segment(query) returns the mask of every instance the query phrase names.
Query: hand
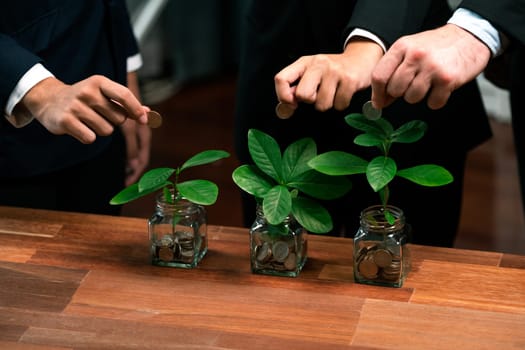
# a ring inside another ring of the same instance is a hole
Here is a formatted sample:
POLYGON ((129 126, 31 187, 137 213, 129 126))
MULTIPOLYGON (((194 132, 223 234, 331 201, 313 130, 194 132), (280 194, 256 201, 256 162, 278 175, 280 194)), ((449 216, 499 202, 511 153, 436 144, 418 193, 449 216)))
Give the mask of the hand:
POLYGON ((36 85, 26 94, 17 108, 24 108, 30 113, 47 129, 52 133, 57 135, 68 134, 74 137, 83 143, 88 144, 94 142, 97 135, 106 136, 112 133, 114 126, 120 125, 128 118, 133 119, 142 124, 147 124, 146 110, 129 89, 102 76, 96 75, 69 86, 54 78, 47 78, 36 85))
POLYGON ((376 43, 370 40, 362 38, 354 38, 347 45, 343 54, 319 54, 311 56, 304 56, 282 70, 274 78, 277 97, 280 102, 288 104, 296 109, 299 102, 314 104, 316 109, 320 111, 325 111, 333 107, 338 110, 345 110, 349 105, 354 93, 370 86, 372 70, 383 54, 382 48, 376 43))
POLYGON ((387 106, 397 98, 402 97, 409 103, 416 103, 424 99, 428 95, 427 103, 430 109, 437 109, 443 107, 454 90, 474 79, 481 73, 488 63, 491 56, 489 48, 473 35, 451 23, 437 29, 403 37, 396 41, 378 63, 372 74, 372 103, 375 108, 382 108, 387 106))
POLYGON ((126 141, 127 155, 126 169, 125 186, 128 186, 138 181, 141 176, 149 164, 150 157, 152 133, 150 128, 146 125, 137 124, 135 121, 128 119, 122 124, 121 128, 126 141))

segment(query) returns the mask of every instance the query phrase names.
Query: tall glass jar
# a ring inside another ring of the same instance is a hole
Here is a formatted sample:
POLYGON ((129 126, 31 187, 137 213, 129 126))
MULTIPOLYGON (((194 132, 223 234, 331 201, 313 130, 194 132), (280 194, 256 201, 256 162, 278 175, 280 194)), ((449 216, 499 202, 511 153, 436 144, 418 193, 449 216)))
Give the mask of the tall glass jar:
POLYGON ((251 269, 253 273, 279 276, 294 277, 298 276, 306 261, 307 257, 307 232, 292 216, 288 216, 281 224, 275 225, 269 224, 265 217, 261 206, 257 206, 256 213, 256 218, 250 230, 250 253, 251 269))
MULTIPOLYGON (((172 203, 165 198, 164 194, 160 193, 156 198, 156 208, 154 213, 148 221, 148 227, 151 250, 151 260, 153 265, 162 266, 188 268, 194 268, 202 259, 206 253, 208 248, 207 229, 207 215, 204 207, 193 203, 183 198, 177 198, 172 203)), ((176 197, 172 193, 172 200, 176 197)))
POLYGON ((354 238, 354 255, 353 262, 354 278, 356 282, 360 283, 393 287, 401 287, 408 272, 410 265, 409 251, 406 245, 407 239, 405 220, 404 214, 402 210, 394 206, 386 206, 386 208, 392 215, 395 221, 391 224, 385 218, 385 208, 381 205, 368 207, 361 212, 360 221, 360 226, 354 238))

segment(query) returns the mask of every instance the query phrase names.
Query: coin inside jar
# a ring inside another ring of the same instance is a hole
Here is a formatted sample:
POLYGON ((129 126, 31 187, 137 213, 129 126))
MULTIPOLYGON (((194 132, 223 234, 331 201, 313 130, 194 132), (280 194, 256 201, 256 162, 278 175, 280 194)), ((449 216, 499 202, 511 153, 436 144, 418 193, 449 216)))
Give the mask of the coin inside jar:
POLYGON ((158 258, 161 260, 165 262, 169 262, 173 260, 174 256, 173 251, 170 247, 162 247, 159 249, 158 258))
POLYGON ((272 246, 272 252, 274 257, 276 261, 280 262, 284 262, 288 256, 289 254, 289 248, 287 243, 283 241, 276 241, 272 246))
POLYGON ((162 117, 158 112, 154 111, 148 111, 147 113, 148 119, 148 123, 147 123, 150 128, 157 128, 161 126, 162 124, 162 117))
POLYGON ((377 266, 381 268, 385 268, 389 266, 392 262, 392 255, 388 250, 384 249, 377 249, 373 254, 373 258, 374 262, 377 266))
POLYGON ((377 273, 378 275, 379 270, 378 266, 370 259, 370 256, 366 256, 358 265, 358 269, 360 274, 364 277, 368 279, 373 279, 377 278, 377 273))
POLYGON ((276 105, 275 111, 277 116, 281 119, 287 119, 291 117, 294 113, 295 109, 292 105, 280 102, 276 105))
POLYGON ((380 118, 382 114, 382 110, 374 108, 371 101, 367 101, 363 106, 362 108, 362 112, 365 117, 370 120, 376 120, 380 118))
POLYGON ((266 263, 270 260, 272 256, 272 252, 270 246, 268 242, 264 242, 262 246, 257 246, 256 253, 256 260, 262 263, 266 263))

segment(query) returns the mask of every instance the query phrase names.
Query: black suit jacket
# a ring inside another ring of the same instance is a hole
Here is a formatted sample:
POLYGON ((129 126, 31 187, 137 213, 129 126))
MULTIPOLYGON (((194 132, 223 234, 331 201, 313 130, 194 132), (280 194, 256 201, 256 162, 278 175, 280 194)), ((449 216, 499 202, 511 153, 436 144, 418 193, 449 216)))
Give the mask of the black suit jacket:
POLYGON ((525 135, 525 87, 523 82, 525 81, 525 0, 464 0, 460 6, 466 8, 475 12, 486 19, 509 39, 509 45, 504 54, 506 60, 507 70, 500 70, 501 74, 506 74, 505 79, 510 83, 507 87, 510 91, 513 130, 519 168, 523 205, 525 211, 525 140, 523 136, 525 135))
MULTIPOLYGON (((344 40, 352 29, 358 27, 366 29, 381 37, 389 47, 400 36, 443 25, 451 14, 446 1, 424 0, 373 0, 351 1, 326 0, 322 1, 309 0, 254 0, 249 8, 244 25, 237 96, 235 137, 237 155, 242 163, 252 163, 247 148, 247 131, 251 128, 257 128, 274 136, 283 148, 291 142, 303 137, 312 137, 317 143, 319 153, 332 150, 345 150, 369 159, 375 150, 366 150, 353 144, 356 132, 344 122, 344 115, 353 112, 360 112, 364 102, 370 99, 371 90, 363 91, 354 95, 350 106, 344 113, 333 110, 322 113, 316 112, 312 105, 301 104, 292 118, 283 121, 276 117, 274 109, 277 102, 273 79, 276 73, 302 56, 323 53, 342 53, 344 40)), ((443 188, 438 191, 459 211, 464 160, 468 151, 491 136, 490 127, 476 83, 472 82, 454 93, 446 107, 435 111, 428 109, 425 103, 411 105, 399 100, 382 112, 396 127, 414 118, 428 121, 429 129, 425 138, 416 145, 393 145, 392 155, 400 167, 432 162, 445 166, 457 176, 453 190, 454 196, 446 196, 443 188)), ((410 212, 415 204, 421 208, 442 202, 443 198, 433 200, 429 193, 435 193, 436 189, 401 189, 396 194, 396 188, 392 188, 393 203, 403 206, 411 220, 420 215, 423 221, 425 213, 410 212)), ((356 223, 359 211, 369 204, 376 204, 379 200, 367 185, 353 177, 354 186, 342 208, 351 222, 356 223)), ((443 230, 453 235, 455 231, 454 215, 450 215, 450 225, 443 224, 443 230)), ((434 241, 430 243, 445 245, 451 244, 434 241)), ((248 212, 246 222, 250 221, 248 212)))
MULTIPOLYGON (((9 96, 18 81, 28 69, 37 63, 41 63, 59 79, 69 84, 77 82, 95 74, 103 75, 122 84, 126 85, 126 58, 139 51, 134 38, 124 0, 82 0, 78 1, 56 0, 44 0, 38 1, 18 0, 5 2, 0 13, 0 95, 0 105, 4 111, 9 96)), ((53 135, 35 120, 21 129, 15 128, 3 118, 0 118, 0 176, 15 177, 35 175, 49 172, 69 166, 90 158, 101 152, 107 146, 114 135, 107 137, 98 137, 94 144, 86 145, 67 135, 59 136, 53 135)))

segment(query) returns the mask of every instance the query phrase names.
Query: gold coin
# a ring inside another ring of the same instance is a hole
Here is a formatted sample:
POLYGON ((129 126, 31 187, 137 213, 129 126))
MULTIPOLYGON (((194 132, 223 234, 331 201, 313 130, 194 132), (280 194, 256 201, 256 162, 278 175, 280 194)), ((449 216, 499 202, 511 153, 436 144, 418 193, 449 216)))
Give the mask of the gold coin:
POLYGON ((364 277, 367 279, 373 279, 377 278, 377 273, 378 275, 379 269, 378 267, 368 256, 360 262, 358 266, 359 273, 364 277))
POLYGON ((390 266, 392 262, 392 256, 391 254, 388 250, 384 249, 377 249, 373 254, 373 258, 378 267, 383 268, 390 266))
POLYGON ((284 263, 284 267, 288 270, 295 270, 296 268, 296 254, 294 253, 289 253, 284 263))
POLYGON ((162 124, 162 117, 158 112, 154 111, 149 111, 147 112, 148 118, 148 126, 151 128, 157 128, 161 126, 162 124))
POLYGON ((173 260, 173 252, 172 248, 168 247, 160 247, 158 255, 159 259, 165 262, 169 262, 173 260))
POLYGON ((295 109, 292 105, 280 102, 276 105, 275 111, 277 116, 281 119, 287 119, 291 117, 294 113, 295 109))
POLYGON ((382 114, 382 110, 381 109, 377 109, 373 107, 371 101, 367 101, 363 106, 362 108, 362 112, 365 117, 370 120, 376 120, 380 118, 382 114))

